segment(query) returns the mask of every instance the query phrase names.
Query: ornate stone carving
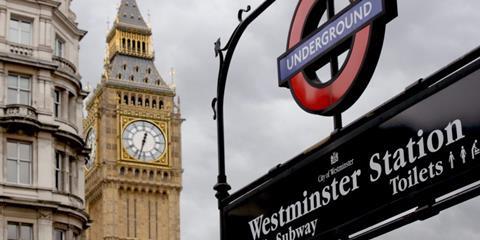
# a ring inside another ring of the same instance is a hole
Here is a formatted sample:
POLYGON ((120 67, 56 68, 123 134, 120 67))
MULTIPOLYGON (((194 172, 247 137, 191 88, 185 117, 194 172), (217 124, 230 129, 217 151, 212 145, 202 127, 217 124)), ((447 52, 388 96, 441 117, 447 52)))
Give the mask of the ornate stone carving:
POLYGON ((4 110, 4 116, 9 117, 23 117, 30 118, 36 120, 37 118, 37 113, 35 109, 29 106, 25 105, 7 105, 7 106, 4 110))

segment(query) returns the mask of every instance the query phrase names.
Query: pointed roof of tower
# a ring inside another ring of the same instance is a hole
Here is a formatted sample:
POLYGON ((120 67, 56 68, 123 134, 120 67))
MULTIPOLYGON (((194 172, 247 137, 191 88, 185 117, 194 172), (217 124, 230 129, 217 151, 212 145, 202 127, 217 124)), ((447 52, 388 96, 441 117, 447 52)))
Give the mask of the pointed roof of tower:
POLYGON ((118 9, 117 17, 115 23, 119 27, 132 28, 138 30, 150 31, 150 29, 143 18, 138 7, 136 0, 121 0, 120 6, 118 9))
POLYGON ((175 90, 170 87, 163 79, 157 69, 154 63, 154 52, 151 37, 152 34, 151 29, 145 22, 138 7, 136 0, 121 0, 120 6, 118 12, 114 25, 107 36, 107 52, 102 80, 111 85, 124 88, 131 88, 147 90, 171 94, 174 94, 175 90))

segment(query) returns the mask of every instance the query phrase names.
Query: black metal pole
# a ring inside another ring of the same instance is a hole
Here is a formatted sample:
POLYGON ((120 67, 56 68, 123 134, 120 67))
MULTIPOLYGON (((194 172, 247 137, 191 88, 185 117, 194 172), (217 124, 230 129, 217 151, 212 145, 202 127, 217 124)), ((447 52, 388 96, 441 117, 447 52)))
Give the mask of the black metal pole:
POLYGON ((248 16, 243 20, 243 13, 250 12, 251 8, 249 5, 245 10, 239 10, 238 14, 239 24, 234 31, 226 45, 222 49, 220 39, 217 40, 215 44, 215 54, 220 60, 220 64, 218 76, 217 91, 217 96, 212 102, 212 107, 215 114, 213 118, 217 120, 218 144, 218 170, 217 183, 214 187, 218 201, 218 207, 220 211, 220 239, 225 240, 224 231, 223 205, 222 200, 229 196, 228 192, 231 188, 227 182, 227 178, 225 170, 225 153, 224 130, 224 96, 227 78, 230 65, 235 49, 241 37, 249 24, 268 8, 268 7, 277 0, 266 0, 248 16))
POLYGON ((334 131, 340 130, 343 126, 342 121, 342 117, 341 113, 339 113, 333 116, 334 120, 334 131))
MULTIPOLYGON (((338 56, 331 55, 330 62, 331 78, 333 79, 334 78, 337 73, 338 75, 339 69, 338 56)), ((327 3, 327 14, 329 20, 335 16, 335 12, 334 1, 332 0, 328 0, 327 3)), ((334 131, 340 130, 343 126, 342 125, 342 118, 341 113, 338 113, 333 116, 334 120, 334 131)))

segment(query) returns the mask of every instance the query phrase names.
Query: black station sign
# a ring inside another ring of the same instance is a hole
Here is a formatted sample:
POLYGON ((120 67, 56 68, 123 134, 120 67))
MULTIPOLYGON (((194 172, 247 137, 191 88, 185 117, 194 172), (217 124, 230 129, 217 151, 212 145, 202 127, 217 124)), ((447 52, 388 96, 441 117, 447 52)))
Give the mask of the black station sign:
POLYGON ((480 101, 480 60, 447 78, 429 86, 407 91, 389 102, 389 108, 381 108, 352 124, 351 131, 317 146, 290 161, 290 166, 271 179, 265 181, 254 189, 235 199, 224 209, 226 238, 230 240, 279 240, 330 239, 330 236, 337 236, 340 229, 346 234, 350 234, 382 221, 410 209, 434 203, 437 198, 480 179, 480 109, 477 105, 480 101))

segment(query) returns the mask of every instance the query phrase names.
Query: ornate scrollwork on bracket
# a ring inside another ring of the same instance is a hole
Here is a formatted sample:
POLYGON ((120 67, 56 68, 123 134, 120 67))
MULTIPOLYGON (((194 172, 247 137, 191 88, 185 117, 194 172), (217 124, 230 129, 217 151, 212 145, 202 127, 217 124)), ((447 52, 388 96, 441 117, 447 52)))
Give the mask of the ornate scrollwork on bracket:
POLYGON ((214 44, 215 57, 219 57, 220 62, 220 66, 222 66, 224 62, 224 53, 223 53, 227 48, 228 47, 222 48, 221 45, 221 40, 219 37, 216 42, 214 44))
POLYGON ((247 13, 251 10, 251 6, 249 5, 248 4, 246 9, 240 9, 238 12, 238 19, 241 23, 243 20, 243 13, 247 13))
POLYGON ((213 98, 212 102, 211 104, 214 115, 213 116, 213 120, 216 120, 217 116, 217 110, 216 106, 218 98, 217 100, 217 98, 213 98))

